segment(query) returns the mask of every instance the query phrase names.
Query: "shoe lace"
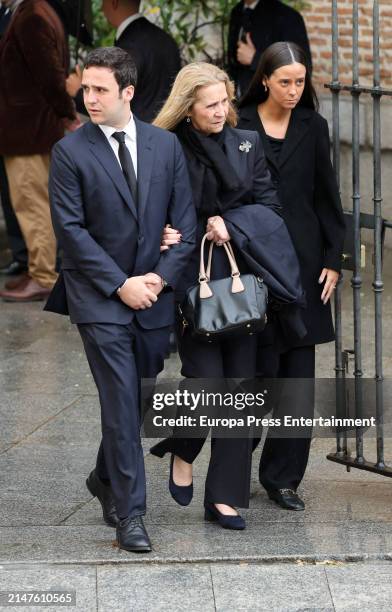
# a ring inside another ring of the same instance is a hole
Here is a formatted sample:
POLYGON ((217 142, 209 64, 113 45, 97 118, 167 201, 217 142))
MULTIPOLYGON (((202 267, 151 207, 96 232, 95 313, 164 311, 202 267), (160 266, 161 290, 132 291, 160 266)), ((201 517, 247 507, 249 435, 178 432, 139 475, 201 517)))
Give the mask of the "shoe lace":
POLYGON ((135 516, 137 517, 127 518, 125 519, 120 522, 121 526, 127 526, 129 525, 134 526, 142 524, 142 520, 140 516, 135 516))

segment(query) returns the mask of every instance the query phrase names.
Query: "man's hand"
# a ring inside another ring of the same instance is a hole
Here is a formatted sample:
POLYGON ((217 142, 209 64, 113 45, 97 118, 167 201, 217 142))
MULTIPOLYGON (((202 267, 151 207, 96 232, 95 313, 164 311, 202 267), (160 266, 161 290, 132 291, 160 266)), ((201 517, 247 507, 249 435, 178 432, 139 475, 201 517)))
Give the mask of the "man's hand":
POLYGON ((241 64, 246 66, 251 64, 253 60, 254 56, 256 52, 256 48, 252 40, 251 36, 248 31, 246 34, 246 42, 239 41, 237 47, 237 61, 241 64))
POLYGON ((207 239, 215 242, 219 247, 225 242, 230 241, 230 236, 225 225, 223 218, 219 216, 209 217, 207 224, 207 239))
POLYGON ((173 228, 169 225, 166 225, 163 231, 160 250, 162 252, 170 249, 171 246, 177 244, 181 242, 181 235, 179 231, 173 228))
POLYGON ((79 90, 81 86, 82 74, 80 66, 76 64, 75 71, 70 74, 66 80, 66 90, 70 97, 75 97, 79 90))
MULTIPOLYGON (((145 280, 151 275, 147 275, 143 276, 137 276, 128 278, 127 280, 118 292, 120 299, 128 306, 136 310, 143 310, 152 306, 153 303, 157 301, 157 294, 153 291, 151 287, 157 284, 157 281, 152 278, 145 280)), ((161 286, 160 276, 153 274, 153 276, 159 279, 159 286, 161 286)))
POLYGON ((144 276, 144 278, 150 290, 157 296, 159 295, 163 288, 162 280, 160 276, 158 274, 150 272, 144 276))

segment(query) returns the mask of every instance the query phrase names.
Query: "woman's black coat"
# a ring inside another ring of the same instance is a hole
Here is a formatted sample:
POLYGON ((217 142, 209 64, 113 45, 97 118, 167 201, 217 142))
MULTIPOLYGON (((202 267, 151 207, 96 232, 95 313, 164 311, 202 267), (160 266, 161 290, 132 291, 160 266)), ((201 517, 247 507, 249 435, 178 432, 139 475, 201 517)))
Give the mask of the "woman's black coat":
POLYGON ((320 298, 323 287, 317 282, 323 267, 340 271, 345 228, 342 208, 337 184, 330 158, 330 144, 328 126, 326 120, 313 110, 302 107, 298 107, 293 110, 285 140, 278 159, 273 152, 254 104, 241 109, 239 127, 257 131, 261 137, 273 182, 277 188, 282 209, 281 213, 285 221, 297 252, 300 264, 303 287, 306 293, 307 307, 303 317, 308 333, 296 346, 306 346, 330 341, 334 339, 334 333, 330 303, 324 306, 320 298))
MULTIPOLYGON (((260 138, 257 133, 233 128, 227 125, 224 134, 224 150, 228 160, 236 172, 241 184, 240 188, 235 192, 222 193, 220 199, 223 209, 228 209, 256 203, 269 207, 275 211, 281 211, 276 188, 272 183, 260 138)), ((202 216, 197 208, 197 227, 195 248, 189 259, 187 267, 176 289, 176 299, 181 302, 187 289, 197 283, 199 272, 200 248, 202 238, 206 231, 207 217, 202 216)), ((230 275, 230 268, 224 249, 215 248, 212 264, 212 278, 222 278, 230 275)), ((246 272, 250 270, 236 249, 237 263, 241 272, 246 272)), ((193 154, 187 148, 183 148, 187 159, 193 154)), ((212 214, 223 215, 217 208, 212 214)))

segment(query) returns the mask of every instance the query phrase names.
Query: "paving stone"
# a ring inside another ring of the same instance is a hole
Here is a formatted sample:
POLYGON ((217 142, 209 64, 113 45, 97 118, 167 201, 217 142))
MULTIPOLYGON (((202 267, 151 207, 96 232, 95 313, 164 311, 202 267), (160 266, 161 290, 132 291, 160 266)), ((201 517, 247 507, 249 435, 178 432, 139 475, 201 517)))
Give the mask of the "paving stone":
POLYGON ((243 532, 234 532, 222 529, 217 524, 204 524, 201 514, 199 524, 173 525, 153 525, 147 515, 145 523, 153 544, 153 553, 141 556, 117 550, 113 545, 115 534, 114 530, 101 524, 86 526, 30 527, 0 528, 0 563, 31 561, 62 562, 87 562, 91 563, 112 562, 142 562, 159 561, 163 562, 188 561, 196 562, 225 560, 230 561, 301 560, 355 559, 359 560, 392 558, 392 534, 389 524, 367 523, 365 529, 363 524, 350 522, 337 524, 309 525, 296 525, 281 523, 272 523, 250 526, 243 532))
POLYGON ((39 393, 32 394, 26 390, 20 391, 10 391, 2 397, 1 423, 0 434, 0 453, 12 445, 20 441, 36 429, 54 417, 73 403, 79 398, 79 393, 66 389, 61 394, 57 393, 44 395, 39 393))
POLYGON ((244 564, 232 566, 215 564, 210 566, 216 607, 217 612, 229 612, 233 610, 252 610, 271 612, 297 612, 303 610, 311 610, 319 612, 333 612, 333 606, 324 569, 320 567, 307 567, 295 565, 248 565, 244 564))
POLYGON ((24 495, 23 499, 15 499, 11 492, 2 494, 0 501, 0 526, 5 527, 59 525, 82 506, 89 505, 89 500, 85 502, 71 503, 66 502, 57 498, 55 500, 38 498, 34 495, 30 497, 24 495))
MULTIPOLYGON (((47 605, 43 606, 23 606, 22 610, 37 611, 57 612, 61 610, 76 610, 82 612, 96 612, 97 607, 96 600, 96 571, 94 567, 75 566, 71 568, 64 566, 48 567, 30 566, 26 565, 22 567, 8 566, 0 567, 0 591, 32 591, 76 591, 76 606, 68 607, 47 605)), ((18 607, 0 606, 0 610, 21 609, 18 607)))
POLYGON ((352 610, 362 610, 368 612, 390 612, 392 599, 392 585, 391 581, 392 571, 392 563, 387 564, 367 565, 353 565, 341 567, 326 567, 326 573, 332 597, 336 612, 352 612, 352 610))
POLYGON ((99 609, 106 612, 114 611, 129 612, 151 612, 155 610, 171 612, 189 611, 196 612, 213 612, 215 608, 209 567, 205 565, 201 566, 171 564, 167 566, 150 566, 147 573, 144 567, 115 567, 105 568, 97 567, 97 583, 99 602, 99 609))

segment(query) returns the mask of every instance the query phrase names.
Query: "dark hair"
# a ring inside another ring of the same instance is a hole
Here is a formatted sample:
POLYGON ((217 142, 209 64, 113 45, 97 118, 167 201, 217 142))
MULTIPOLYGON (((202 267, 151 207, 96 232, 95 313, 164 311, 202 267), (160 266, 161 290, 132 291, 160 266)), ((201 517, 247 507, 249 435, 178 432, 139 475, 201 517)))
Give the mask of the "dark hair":
POLYGON ((137 71, 135 63, 130 54, 122 49, 115 47, 101 47, 103 48, 98 48, 88 53, 84 67, 86 70, 90 67, 104 67, 110 69, 114 74, 115 79, 119 86, 119 90, 121 91, 130 85, 135 87, 137 82, 137 71))
POLYGON ((268 91, 265 91, 262 82, 263 77, 269 78, 275 70, 280 68, 297 62, 305 66, 306 72, 304 89, 298 105, 313 109, 318 111, 319 106, 318 99, 311 80, 311 72, 309 60, 306 54, 301 47, 294 43, 290 42, 278 42, 271 45, 262 53, 254 76, 250 84, 248 89, 239 102, 239 108, 255 103, 259 104, 265 101, 268 97, 268 91))

